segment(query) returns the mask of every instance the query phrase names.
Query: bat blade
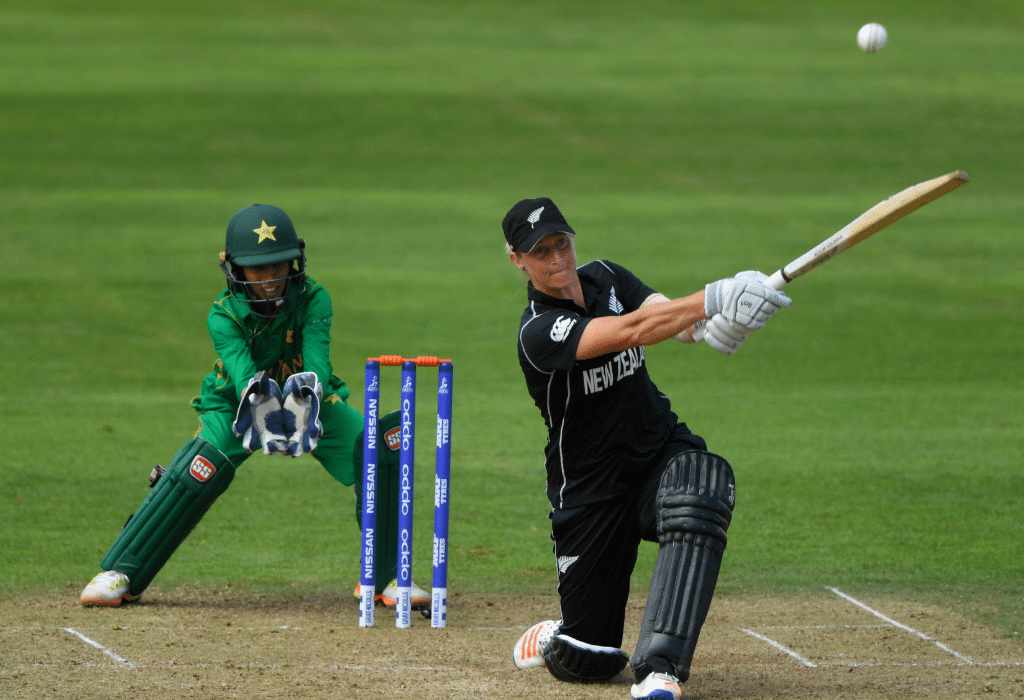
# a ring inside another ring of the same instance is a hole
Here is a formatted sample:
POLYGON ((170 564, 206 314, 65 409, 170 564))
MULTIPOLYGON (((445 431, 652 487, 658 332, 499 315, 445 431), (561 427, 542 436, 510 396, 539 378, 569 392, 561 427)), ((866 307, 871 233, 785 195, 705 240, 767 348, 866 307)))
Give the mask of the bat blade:
POLYGON ((893 195, 872 207, 839 231, 798 258, 789 263, 769 277, 765 284, 779 290, 794 279, 804 274, 928 203, 944 195, 969 181, 967 173, 959 170, 911 186, 893 195))

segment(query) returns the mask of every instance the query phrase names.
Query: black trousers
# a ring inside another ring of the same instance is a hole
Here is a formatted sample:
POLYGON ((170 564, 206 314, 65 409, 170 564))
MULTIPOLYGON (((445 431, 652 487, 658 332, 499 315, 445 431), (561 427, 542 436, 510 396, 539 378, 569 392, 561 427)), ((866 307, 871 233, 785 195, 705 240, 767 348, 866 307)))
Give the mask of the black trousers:
POLYGON ((653 468, 631 491, 609 500, 569 509, 553 509, 551 514, 554 549, 558 571, 562 623, 561 632, 583 642, 598 646, 621 648, 626 606, 628 601, 631 575, 635 566, 640 540, 657 542, 655 502, 662 474, 670 460, 681 452, 707 449, 705 441, 680 424, 658 455, 653 468))

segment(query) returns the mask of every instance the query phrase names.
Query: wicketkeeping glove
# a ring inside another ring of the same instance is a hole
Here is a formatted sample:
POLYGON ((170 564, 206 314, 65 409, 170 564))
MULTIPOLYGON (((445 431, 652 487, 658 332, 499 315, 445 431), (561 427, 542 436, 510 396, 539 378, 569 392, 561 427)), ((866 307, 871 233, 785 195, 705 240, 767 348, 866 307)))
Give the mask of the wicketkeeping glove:
POLYGON ((293 457, 314 451, 323 432, 323 427, 319 419, 320 404, 322 399, 322 386, 315 372, 302 372, 290 376, 285 383, 283 406, 285 420, 290 429, 287 440, 287 453, 293 457))
POLYGON ((262 445, 264 454, 275 454, 287 451, 287 438, 283 430, 282 399, 281 389, 274 380, 269 377, 265 371, 260 371, 251 379, 243 392, 232 428, 235 435, 242 438, 243 445, 250 454, 262 445))
POLYGON ((729 321, 752 331, 762 328, 770 317, 782 308, 789 308, 792 304, 792 300, 782 292, 772 289, 756 279, 749 279, 757 274, 754 270, 741 273, 744 277, 725 278, 708 284, 705 290, 705 314, 709 319, 720 313, 729 321))

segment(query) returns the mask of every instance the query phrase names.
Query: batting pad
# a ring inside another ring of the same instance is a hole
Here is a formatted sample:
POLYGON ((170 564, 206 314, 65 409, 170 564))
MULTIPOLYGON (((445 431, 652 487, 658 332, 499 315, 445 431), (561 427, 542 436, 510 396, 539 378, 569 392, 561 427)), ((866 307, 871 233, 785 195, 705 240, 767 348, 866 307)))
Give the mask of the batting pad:
POLYGON ((103 570, 116 570, 128 576, 130 583, 130 593, 134 596, 141 594, 177 548, 200 521, 214 501, 225 491, 233 479, 235 467, 226 456, 211 444, 198 437, 184 445, 174 457, 162 476, 139 508, 128 521, 104 558, 102 564, 103 570))
POLYGON ((659 550, 632 665, 638 681, 651 672, 673 673, 682 683, 689 678, 692 659, 700 632, 710 607, 727 541, 727 532, 735 502, 735 482, 731 466, 719 456, 701 451, 687 451, 669 461, 662 477, 657 497, 659 550))
MULTIPOLYGON (((399 491, 400 479, 399 435, 400 427, 400 411, 396 410, 381 417, 378 423, 379 441, 377 479, 377 521, 375 569, 375 583, 376 593, 380 593, 397 576, 399 491)), ((354 486, 356 499, 355 510, 357 524, 362 527, 363 467, 363 433, 359 432, 355 442, 354 457, 356 480, 354 486)))

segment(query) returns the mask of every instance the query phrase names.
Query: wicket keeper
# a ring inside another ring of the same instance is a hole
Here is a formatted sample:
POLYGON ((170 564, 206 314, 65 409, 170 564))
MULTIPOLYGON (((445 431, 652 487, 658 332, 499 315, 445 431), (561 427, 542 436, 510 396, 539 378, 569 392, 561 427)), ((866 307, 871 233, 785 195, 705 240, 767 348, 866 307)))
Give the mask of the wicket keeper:
MULTIPOLYGON (((200 426, 194 437, 182 446, 165 469, 157 466, 150 475, 151 491, 120 532, 102 561, 102 570, 83 590, 79 601, 86 606, 116 606, 137 599, 235 476, 236 469, 258 448, 267 454, 297 457, 309 452, 332 476, 346 486, 355 485, 357 523, 359 519, 362 469, 362 417, 347 401, 350 392, 343 381, 334 375, 329 355, 333 314, 328 290, 306 275, 305 245, 285 211, 267 204, 254 204, 237 212, 229 221, 220 266, 228 285, 211 307, 206 324, 219 359, 202 383, 200 395, 192 400, 200 426)), ((398 450, 380 449, 378 479, 378 528, 379 556, 376 562, 377 599, 386 605, 396 603, 398 467, 398 450)), ((413 585, 412 602, 417 608, 429 605, 430 595, 413 585)), ((398 425, 398 411, 380 419, 382 432, 398 425)))
POLYGON ((528 304, 519 322, 518 355, 528 390, 549 429, 545 460, 561 619, 538 622, 513 647, 513 663, 519 668, 546 667, 558 680, 586 683, 610 681, 630 662, 635 679, 631 698, 679 700, 716 584, 736 499, 732 467, 676 417, 667 398, 650 379, 643 348, 674 337, 688 344, 703 339, 724 354, 732 354, 753 330, 760 329, 775 312, 793 303, 786 295, 763 284, 764 274, 752 271, 712 282, 695 294, 671 300, 651 289, 624 267, 603 259, 576 266, 575 233, 550 198, 519 201, 502 220, 508 258, 528 276, 528 304), (659 551, 633 659, 621 648, 630 581, 641 539, 659 543, 659 551))

